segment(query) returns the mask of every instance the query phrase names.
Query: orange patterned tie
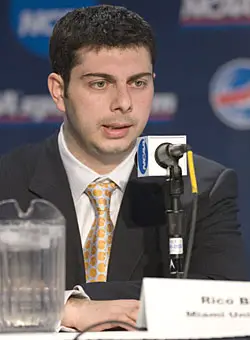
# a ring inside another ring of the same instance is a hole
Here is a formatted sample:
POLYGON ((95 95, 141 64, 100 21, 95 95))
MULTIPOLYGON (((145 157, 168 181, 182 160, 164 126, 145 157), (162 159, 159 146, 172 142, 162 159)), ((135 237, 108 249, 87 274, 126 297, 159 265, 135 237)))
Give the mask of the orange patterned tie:
POLYGON ((86 282, 105 282, 107 277, 107 271, 112 241, 114 227, 110 217, 110 203, 112 192, 116 189, 117 185, 109 179, 102 182, 95 182, 90 184, 87 188, 85 192, 88 196, 93 206, 95 213, 95 219, 87 237, 84 249, 84 257, 86 277, 86 282))

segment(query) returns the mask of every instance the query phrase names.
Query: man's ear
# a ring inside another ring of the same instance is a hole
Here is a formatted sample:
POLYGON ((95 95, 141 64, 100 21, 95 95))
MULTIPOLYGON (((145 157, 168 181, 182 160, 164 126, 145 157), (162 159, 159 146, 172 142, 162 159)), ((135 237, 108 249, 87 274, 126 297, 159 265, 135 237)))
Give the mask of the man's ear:
POLYGON ((50 73, 48 77, 48 88, 51 96, 56 105, 56 106, 61 112, 65 113, 66 109, 65 110, 64 97, 64 82, 61 76, 56 73, 50 73))

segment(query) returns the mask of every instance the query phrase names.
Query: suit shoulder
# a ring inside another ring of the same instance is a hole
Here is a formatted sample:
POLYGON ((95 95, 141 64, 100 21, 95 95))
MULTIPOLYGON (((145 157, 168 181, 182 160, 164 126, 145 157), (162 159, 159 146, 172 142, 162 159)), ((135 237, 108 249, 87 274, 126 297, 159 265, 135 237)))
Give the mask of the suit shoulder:
POLYGON ((12 168, 12 169, 15 168, 21 171, 22 166, 29 167, 31 167, 33 162, 35 164, 39 156, 39 155, 43 148, 43 143, 38 143, 40 144, 30 144, 19 147, 7 153, 8 154, 1 155, 0 160, 0 173, 1 173, 5 170, 12 168))
POLYGON ((43 173, 47 168, 46 161, 50 154, 50 150, 54 148, 56 149, 57 142, 57 138, 50 138, 39 143, 22 146, 0 157, 0 200, 10 198, 15 198, 26 209, 32 196, 29 190, 30 184, 32 179, 38 170, 43 173), (40 170, 42 164, 44 170, 40 170))
POLYGON ((236 175, 234 171, 217 162, 199 155, 195 154, 194 157, 194 161, 198 185, 200 188, 201 192, 205 191, 209 191, 213 189, 214 188, 216 184, 221 183, 221 180, 225 180, 225 178, 230 179, 231 182, 234 183, 236 182, 236 175))
POLYGON ((27 144, 14 149, 10 152, 0 156, 0 178, 6 177, 11 174, 19 177, 23 174, 27 174, 31 173, 36 166, 38 161, 43 153, 48 149, 55 140, 55 136, 53 136, 41 142, 32 144, 27 144))
POLYGON ((200 172, 204 174, 213 172, 212 173, 215 175, 218 174, 218 175, 225 170, 226 170, 226 167, 223 165, 213 160, 209 159, 197 154, 194 154, 194 160, 195 166, 200 172))

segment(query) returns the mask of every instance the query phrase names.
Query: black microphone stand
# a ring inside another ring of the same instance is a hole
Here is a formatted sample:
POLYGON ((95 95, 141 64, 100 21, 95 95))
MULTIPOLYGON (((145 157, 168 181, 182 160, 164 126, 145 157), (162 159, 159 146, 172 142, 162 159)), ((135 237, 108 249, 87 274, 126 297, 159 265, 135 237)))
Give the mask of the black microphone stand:
POLYGON ((170 265, 170 276, 173 278, 182 278, 184 273, 184 252, 183 241, 185 233, 183 229, 183 211, 181 201, 181 196, 184 192, 184 187, 181 167, 179 165, 179 160, 187 150, 187 145, 179 145, 179 147, 171 150, 169 147, 173 145, 169 143, 163 143, 157 147, 155 154, 155 158, 158 165, 166 169, 166 175, 164 195, 165 205, 165 211, 168 222, 169 230, 169 243, 170 265))
POLYGON ((165 195, 165 201, 166 213, 168 221, 169 229, 169 243, 170 265, 170 274, 172 278, 180 278, 183 276, 184 266, 184 259, 183 240, 184 236, 183 223, 183 211, 181 202, 180 198, 184 191, 184 187, 181 168, 178 164, 178 158, 174 162, 172 158, 172 164, 168 166, 169 171, 169 175, 166 179, 165 186, 166 186, 165 195))

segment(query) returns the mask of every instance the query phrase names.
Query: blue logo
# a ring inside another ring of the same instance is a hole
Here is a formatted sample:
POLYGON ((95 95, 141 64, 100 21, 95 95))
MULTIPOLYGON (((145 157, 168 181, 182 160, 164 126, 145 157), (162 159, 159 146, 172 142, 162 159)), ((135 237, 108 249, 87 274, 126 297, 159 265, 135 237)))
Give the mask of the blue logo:
POLYGON ((146 173, 148 166, 148 151, 147 144, 145 139, 141 139, 141 140, 138 147, 138 154, 137 152, 138 158, 138 163, 139 169, 142 175, 143 175, 146 173))
POLYGON ((29 51, 41 57, 48 57, 48 53, 49 39, 56 21, 58 20, 68 12, 76 8, 89 6, 97 4, 97 1, 93 0, 52 0, 11 0, 10 5, 10 18, 11 26, 19 42, 29 51))
POLYGON ((218 118, 227 125, 235 129, 242 130, 250 130, 250 59, 236 59, 227 63, 218 69, 212 79, 210 84, 209 95, 210 104, 218 118))

